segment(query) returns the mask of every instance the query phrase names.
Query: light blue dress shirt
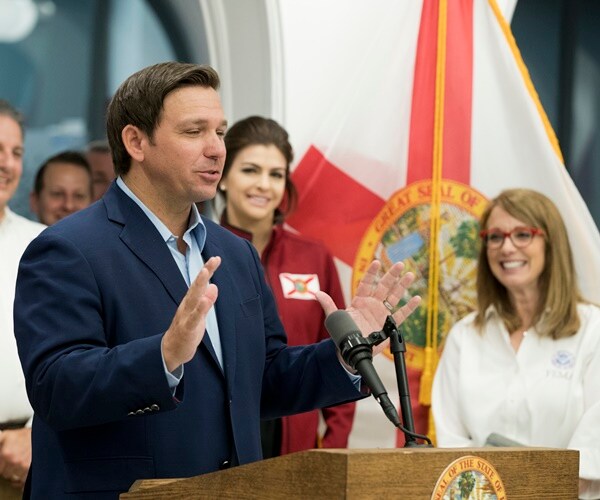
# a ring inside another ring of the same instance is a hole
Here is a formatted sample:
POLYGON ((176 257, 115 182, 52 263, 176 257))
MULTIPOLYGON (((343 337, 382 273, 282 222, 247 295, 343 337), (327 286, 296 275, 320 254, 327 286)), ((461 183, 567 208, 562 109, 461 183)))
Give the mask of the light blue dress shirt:
MULTIPOLYGON (((188 228, 182 237, 187 246, 185 255, 181 253, 177 247, 177 236, 173 235, 163 222, 130 190, 122 179, 118 177, 116 182, 120 189, 138 205, 157 229, 168 247, 188 287, 194 281, 204 264, 201 253, 206 240, 206 229, 196 206, 193 203, 188 228)), ((206 330, 220 364, 223 368, 222 349, 215 309, 213 305, 209 311, 206 320, 206 330)), ((183 375, 183 365, 172 373, 168 372, 163 357, 163 362, 168 381, 171 388, 176 387, 183 375)))
MULTIPOLYGON (((184 279, 189 287, 204 265, 201 253, 206 240, 206 229, 196 206, 193 204, 187 231, 183 234, 183 239, 187 246, 185 255, 180 252, 177 247, 177 239, 157 216, 148 209, 144 204, 127 186, 119 176, 116 183, 142 210, 157 229, 168 247, 184 279)), ((223 369, 222 349, 215 309, 213 305, 209 311, 206 320, 206 329, 220 365, 223 369)), ((172 373, 168 371, 163 356, 163 364, 169 385, 172 389, 176 387, 183 376, 183 366, 179 367, 172 373)), ((361 377, 346 370, 347 374, 354 385, 360 390, 361 377)))

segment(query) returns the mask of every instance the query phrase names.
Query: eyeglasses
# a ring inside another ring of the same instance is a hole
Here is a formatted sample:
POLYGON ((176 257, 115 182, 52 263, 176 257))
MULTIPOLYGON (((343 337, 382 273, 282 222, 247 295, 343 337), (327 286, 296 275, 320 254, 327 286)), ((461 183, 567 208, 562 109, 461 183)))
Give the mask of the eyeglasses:
POLYGON ((501 248, 504 243, 506 237, 510 237, 511 241, 516 248, 523 248, 529 245, 536 235, 545 235, 542 229, 531 227, 517 227, 507 232, 501 230, 498 228, 492 228, 488 230, 483 230, 480 232, 480 236, 488 248, 495 249, 501 248))

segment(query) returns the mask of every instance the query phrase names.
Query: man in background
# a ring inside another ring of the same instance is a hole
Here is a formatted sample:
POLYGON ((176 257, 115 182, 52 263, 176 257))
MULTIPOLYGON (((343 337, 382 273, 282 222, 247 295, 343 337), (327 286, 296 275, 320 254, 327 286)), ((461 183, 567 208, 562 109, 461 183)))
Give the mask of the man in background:
POLYGON ((86 156, 92 171, 93 193, 93 201, 99 200, 107 190, 111 183, 116 178, 109 145, 107 141, 93 141, 88 144, 86 156))
POLYGON ((8 207, 8 203, 15 193, 21 177, 22 169, 24 130, 22 116, 7 102, 0 99, 0 298, 0 477, 5 480, 0 482, 0 498, 16 497, 24 484, 31 461, 31 428, 27 425, 33 413, 27 398, 23 373, 19 361, 13 331, 13 303, 16 278, 19 261, 27 245, 43 230, 44 226, 26 219, 12 212, 8 207))
POLYGON ((88 206, 92 201, 92 175, 90 166, 84 155, 76 151, 66 151, 48 158, 38 170, 34 183, 34 189, 30 195, 30 208, 37 216, 39 221, 47 225, 51 225, 79 210, 88 206))

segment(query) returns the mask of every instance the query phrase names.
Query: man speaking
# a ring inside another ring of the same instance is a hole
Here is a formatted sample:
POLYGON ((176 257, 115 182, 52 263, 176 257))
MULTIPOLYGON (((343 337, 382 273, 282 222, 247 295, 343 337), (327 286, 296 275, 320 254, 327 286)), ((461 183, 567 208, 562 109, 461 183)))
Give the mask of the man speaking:
MULTIPOLYGON (((33 425, 33 458, 25 494, 35 498, 116 498, 139 478, 192 476, 261 459, 259 421, 360 398, 354 378, 340 362, 332 340, 309 346, 288 347, 272 295, 264 280, 260 260, 250 244, 200 216, 194 203, 213 198, 223 169, 226 123, 217 91, 220 79, 211 67, 177 63, 163 63, 140 70, 122 84, 111 101, 107 116, 107 130, 117 177, 102 200, 45 230, 27 249, 20 264, 15 303, 15 332, 28 392, 35 414, 33 425)), ((383 302, 397 303, 414 278, 397 264, 377 281, 378 262, 371 264, 348 311, 365 335, 381 328, 388 311, 383 302)), ((420 300, 416 296, 394 315, 399 323, 414 310, 420 300)), ((326 312, 336 310, 332 300, 323 293, 318 297, 326 312)))

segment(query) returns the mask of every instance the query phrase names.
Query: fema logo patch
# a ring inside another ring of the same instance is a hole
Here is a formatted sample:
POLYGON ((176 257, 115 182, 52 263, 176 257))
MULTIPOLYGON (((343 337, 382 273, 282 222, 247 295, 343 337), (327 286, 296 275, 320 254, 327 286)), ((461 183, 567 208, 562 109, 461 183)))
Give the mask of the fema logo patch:
POLYGON ((575 358, 573 354, 569 351, 559 350, 553 356, 551 360, 552 365, 559 369, 569 369, 574 367, 575 362, 575 358))

